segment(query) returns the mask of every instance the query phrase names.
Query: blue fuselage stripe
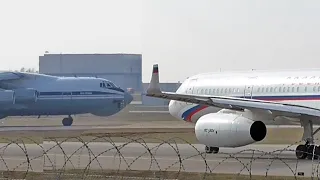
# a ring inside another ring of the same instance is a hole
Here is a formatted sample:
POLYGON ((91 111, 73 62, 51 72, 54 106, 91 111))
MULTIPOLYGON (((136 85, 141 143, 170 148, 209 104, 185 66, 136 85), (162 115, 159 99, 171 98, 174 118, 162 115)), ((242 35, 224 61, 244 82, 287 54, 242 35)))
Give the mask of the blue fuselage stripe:
POLYGON ((39 92, 39 96, 58 96, 67 95, 71 96, 69 95, 76 96, 93 96, 110 95, 121 95, 121 94, 109 92, 95 91, 75 91, 71 92, 39 92))

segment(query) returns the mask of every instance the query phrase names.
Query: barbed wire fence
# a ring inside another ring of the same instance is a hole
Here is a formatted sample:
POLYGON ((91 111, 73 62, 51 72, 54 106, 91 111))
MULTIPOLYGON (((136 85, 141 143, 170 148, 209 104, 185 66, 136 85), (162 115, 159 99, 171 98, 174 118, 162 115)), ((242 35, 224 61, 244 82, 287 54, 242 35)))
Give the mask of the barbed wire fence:
POLYGON ((221 173, 227 173, 229 177, 240 178, 244 175, 247 175, 249 179, 258 174, 264 177, 270 177, 275 175, 282 176, 280 175, 290 176, 294 179, 298 179, 303 173, 310 178, 320 178, 319 166, 320 158, 316 157, 310 160, 299 160, 295 158, 295 145, 304 143, 299 141, 288 146, 272 150, 266 151, 250 148, 252 149, 233 150, 229 153, 222 151, 217 154, 206 154, 203 146, 194 145, 180 138, 173 138, 165 140, 152 138, 160 143, 148 143, 142 138, 135 138, 131 135, 117 135, 123 139, 122 143, 116 142, 112 139, 115 136, 108 134, 94 136, 90 134, 90 138, 83 136, 79 137, 59 138, 50 138, 43 142, 39 143, 31 138, 25 137, 14 140, 3 138, 2 141, 8 141, 0 145, 0 179, 116 179, 208 179, 218 179, 221 173))

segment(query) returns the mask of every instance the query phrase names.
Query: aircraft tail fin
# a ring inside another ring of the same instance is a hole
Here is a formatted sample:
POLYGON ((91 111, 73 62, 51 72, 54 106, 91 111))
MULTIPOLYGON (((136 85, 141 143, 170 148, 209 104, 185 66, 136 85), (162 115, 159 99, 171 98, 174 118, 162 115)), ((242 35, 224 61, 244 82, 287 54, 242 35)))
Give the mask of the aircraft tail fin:
POLYGON ((161 90, 159 84, 159 71, 158 64, 154 64, 153 67, 151 80, 149 86, 147 90, 147 94, 154 94, 161 93, 161 90))

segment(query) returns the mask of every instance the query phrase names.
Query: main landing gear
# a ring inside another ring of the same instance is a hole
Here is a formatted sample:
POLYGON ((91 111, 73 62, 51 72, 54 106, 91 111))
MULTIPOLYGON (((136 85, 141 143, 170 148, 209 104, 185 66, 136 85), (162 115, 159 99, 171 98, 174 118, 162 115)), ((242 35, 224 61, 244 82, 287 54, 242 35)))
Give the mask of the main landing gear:
POLYGON ((313 130, 313 126, 312 121, 308 120, 301 120, 301 125, 302 125, 304 129, 303 138, 301 138, 307 142, 303 145, 298 145, 296 149, 296 157, 299 159, 320 159, 320 147, 314 144, 314 136, 320 129, 319 127, 314 133, 313 130))
POLYGON ((211 153, 215 154, 219 152, 219 147, 213 147, 205 146, 205 149, 206 153, 211 154, 211 153))
POLYGON ((68 117, 63 119, 62 122, 63 126, 71 126, 73 122, 73 118, 69 115, 68 117))

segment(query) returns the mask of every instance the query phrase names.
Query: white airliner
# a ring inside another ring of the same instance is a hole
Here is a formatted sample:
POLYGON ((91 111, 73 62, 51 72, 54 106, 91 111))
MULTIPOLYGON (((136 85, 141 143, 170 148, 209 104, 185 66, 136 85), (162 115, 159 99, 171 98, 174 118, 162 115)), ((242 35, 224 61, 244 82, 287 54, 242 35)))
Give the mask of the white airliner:
POLYGON ((320 154, 320 147, 314 144, 314 134, 318 132, 319 128, 313 133, 313 124, 320 124, 320 70, 297 70, 275 71, 225 72, 199 74, 188 78, 183 82, 176 92, 165 92, 161 91, 158 84, 159 83, 158 64, 153 65, 153 71, 150 84, 147 90, 146 96, 166 99, 170 99, 169 108, 170 114, 175 117, 191 123, 195 123, 195 134, 199 142, 205 145, 207 153, 218 153, 220 147, 238 147, 247 145, 264 139, 267 133, 266 122, 284 118, 300 122, 304 130, 302 139, 307 143, 302 145, 298 145, 296 149, 296 157, 299 159, 307 159, 317 158, 320 154))

